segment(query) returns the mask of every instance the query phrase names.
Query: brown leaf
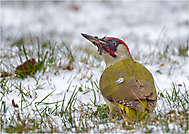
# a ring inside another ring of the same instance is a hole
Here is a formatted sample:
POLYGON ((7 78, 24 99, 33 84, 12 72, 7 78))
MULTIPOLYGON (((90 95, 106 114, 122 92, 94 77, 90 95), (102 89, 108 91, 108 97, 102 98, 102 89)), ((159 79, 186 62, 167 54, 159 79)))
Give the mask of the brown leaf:
POLYGON ((157 117, 156 117, 152 119, 152 122, 156 122, 159 121, 157 117))
POLYGON ((171 110, 166 114, 174 114, 175 112, 175 110, 171 110))
POLYGON ((18 108, 18 106, 15 102, 13 98, 12 100, 12 104, 14 108, 18 108))
POLYGON ((182 84, 178 84, 178 86, 182 86, 182 84))
POLYGON ((34 58, 30 59, 26 61, 22 64, 16 67, 15 74, 17 74, 17 76, 23 78, 27 77, 27 75, 28 75, 32 76, 36 71, 35 64, 36 66, 36 62, 34 58))
POLYGON ((79 11, 80 7, 76 5, 71 5, 73 6, 69 7, 75 11, 79 11))
POLYGON ((70 65, 65 65, 61 67, 63 70, 73 70, 74 69, 72 64, 68 64, 70 65))

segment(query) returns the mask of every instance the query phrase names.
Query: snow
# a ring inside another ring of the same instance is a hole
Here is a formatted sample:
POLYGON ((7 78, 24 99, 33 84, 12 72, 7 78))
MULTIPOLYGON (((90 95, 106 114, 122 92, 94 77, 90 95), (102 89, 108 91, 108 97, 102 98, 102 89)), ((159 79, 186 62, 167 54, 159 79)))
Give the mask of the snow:
MULTIPOLYGON (((135 53, 136 48, 142 54, 148 53, 153 50, 161 50, 164 46, 164 40, 173 41, 186 41, 189 36, 189 5, 187 1, 167 1, 163 2, 155 1, 145 1, 141 2, 137 1, 120 1, 119 3, 111 1, 113 2, 78 2, 74 3, 68 2, 56 4, 50 3, 42 3, 38 4, 34 2, 26 2, 25 5, 13 4, 3 2, 0 11, 0 16, 1 38, 0 51, 3 52, 6 45, 6 39, 10 37, 12 41, 20 37, 31 34, 37 36, 43 35, 48 39, 52 39, 56 41, 66 40, 73 47, 76 45, 87 44, 87 41, 79 33, 85 33, 99 36, 101 37, 106 36, 113 36, 118 37, 126 41, 133 55, 137 56, 138 51, 135 53), (73 9, 72 5, 78 6, 78 10, 73 9), (160 46, 153 45, 158 42, 160 46)), ((47 98, 46 102, 50 102, 61 101, 63 98, 63 94, 65 93, 69 86, 71 87, 69 95, 70 95, 76 86, 84 85, 89 88, 93 88, 91 84, 85 80, 80 80, 83 74, 78 74, 77 70, 70 71, 72 72, 66 71, 57 76, 53 76, 49 75, 46 81, 47 75, 41 80, 42 86, 46 90, 39 90, 29 91, 33 94, 37 94, 37 98, 35 102, 39 101, 55 89, 52 96, 47 98)), ((171 65, 169 63, 162 67, 159 67, 159 64, 145 65, 152 73, 154 77, 156 87, 159 92, 167 89, 171 89, 173 83, 185 85, 189 88, 189 59, 184 59, 181 57, 179 62, 181 66, 177 66, 171 71, 171 65), (160 68, 163 68, 163 73, 159 73, 155 72, 160 68)), ((105 66, 101 66, 100 68, 92 68, 83 72, 84 74, 87 73, 92 74, 92 79, 98 81, 105 66)), ((11 100, 14 99, 16 103, 20 102, 20 98, 13 91, 12 96, 7 96, 7 100, 3 100, 10 103, 9 104, 10 111, 15 111, 11 107, 11 100)), ((36 86, 36 81, 31 78, 27 78, 24 82, 24 87, 30 87, 31 89, 36 86)), ((79 100, 86 102, 93 98, 93 95, 88 94, 80 96, 79 100)), ((124 79, 121 78, 116 82, 121 83, 124 79)))

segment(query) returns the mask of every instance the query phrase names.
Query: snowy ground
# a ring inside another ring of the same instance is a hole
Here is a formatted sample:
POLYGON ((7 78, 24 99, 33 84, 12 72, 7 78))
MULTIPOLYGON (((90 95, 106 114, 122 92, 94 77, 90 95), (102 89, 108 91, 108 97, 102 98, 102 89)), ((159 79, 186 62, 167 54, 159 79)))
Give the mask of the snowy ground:
MULTIPOLYGON (((8 45, 12 43, 16 40, 22 37, 26 37, 30 35, 42 37, 45 40, 51 40, 59 42, 64 41, 69 44, 71 49, 73 49, 77 46, 89 45, 85 39, 81 37, 80 33, 86 33, 102 37, 105 36, 114 36, 125 40, 129 47, 132 55, 137 59, 137 61, 145 65, 152 73, 154 77, 158 91, 163 91, 166 89, 168 92, 172 87, 172 82, 178 85, 180 84, 189 88, 189 58, 175 55, 172 55, 172 50, 175 50, 177 54, 179 52, 175 49, 181 44, 185 46, 189 44, 185 44, 189 38, 189 1, 155 1, 151 2, 147 1, 140 2, 132 1, 109 2, 105 1, 99 2, 49 2, 31 2, 2 2, 0 10, 0 20, 1 34, 0 55, 2 56, 10 49, 14 49, 10 52, 18 51, 8 45), (170 44, 167 54, 170 60, 164 59, 159 61, 157 53, 165 50, 167 44, 170 44), (174 61, 178 61, 175 64, 174 61)), ((84 75, 91 76, 94 81, 98 81, 105 66, 104 62, 100 63, 100 67, 91 67, 82 63, 76 57, 75 69, 72 71, 62 71, 59 75, 55 76, 51 74, 45 74, 40 80, 43 89, 34 91, 30 91, 32 95, 37 95, 35 102, 37 102, 41 100, 51 92, 55 90, 45 102, 52 102, 61 101, 63 95, 71 84, 70 92, 77 86, 89 87, 93 87, 84 75), (82 73, 78 74, 78 71, 81 66, 82 73)), ((15 91, 4 98, 9 108, 9 113, 13 112, 12 104, 10 100, 14 99, 16 103, 20 104, 20 97, 15 91)), ((17 83, 22 82, 24 87, 36 87, 36 81, 31 78, 23 80, 16 80, 17 83)), ((81 95, 78 99, 84 102, 88 102, 94 96, 86 94, 87 95, 81 95)), ((15 60, 11 61, 15 66, 19 64, 19 62, 15 60)), ((0 72, 6 68, 2 65, 0 72)), ((93 46, 92 49, 97 50, 93 46)), ((189 56, 189 51, 186 52, 189 56)))

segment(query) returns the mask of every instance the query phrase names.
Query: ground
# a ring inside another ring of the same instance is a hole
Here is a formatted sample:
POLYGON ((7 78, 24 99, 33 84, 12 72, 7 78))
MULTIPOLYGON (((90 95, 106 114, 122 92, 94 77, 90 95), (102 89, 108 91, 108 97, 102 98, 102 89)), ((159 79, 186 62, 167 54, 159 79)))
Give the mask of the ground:
POLYGON ((189 128, 189 70, 188 72, 189 64, 189 3, 186 1, 140 1, 142 2, 122 1, 117 2, 100 0, 93 2, 37 2, 33 1, 27 2, 1 2, 0 15, 1 40, 0 49, 0 72, 2 76, 0 79, 0 128, 2 132, 102 132, 184 132, 188 132, 189 128), (100 93, 98 83, 105 66, 103 59, 97 54, 97 49, 81 36, 80 33, 85 33, 100 36, 112 36, 120 38, 126 42, 134 59, 148 68, 153 75, 158 93, 158 102, 155 111, 143 121, 126 126, 118 119, 112 119, 108 118, 109 111, 100 93), (19 75, 18 71, 23 71, 24 69, 18 70, 17 67, 33 57, 36 63, 31 63, 34 68, 29 67, 28 74, 19 75), (3 76, 8 75, 8 77, 3 76))

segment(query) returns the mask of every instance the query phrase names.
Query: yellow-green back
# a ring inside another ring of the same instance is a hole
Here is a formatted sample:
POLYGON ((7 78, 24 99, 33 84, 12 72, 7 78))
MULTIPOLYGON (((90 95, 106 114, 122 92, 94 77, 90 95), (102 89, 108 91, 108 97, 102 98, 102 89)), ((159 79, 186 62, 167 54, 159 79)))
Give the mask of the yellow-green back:
POLYGON ((143 99, 156 100, 156 93, 155 89, 154 82, 152 75, 144 66, 136 62, 131 59, 124 59, 106 68, 101 77, 100 82, 100 89, 104 97, 110 97, 116 100, 121 100, 119 101, 128 100, 134 100, 143 99))

